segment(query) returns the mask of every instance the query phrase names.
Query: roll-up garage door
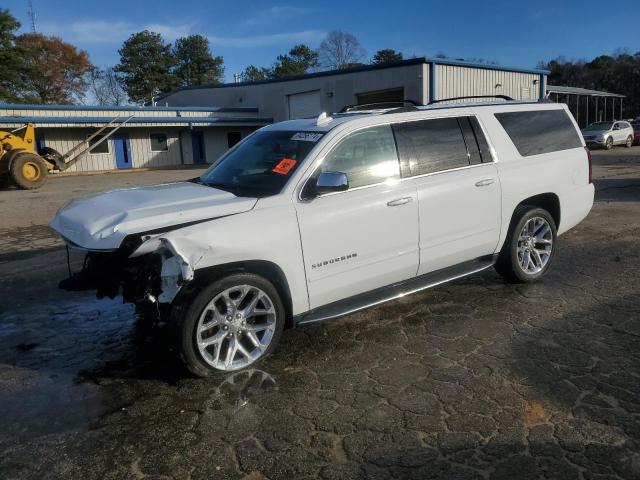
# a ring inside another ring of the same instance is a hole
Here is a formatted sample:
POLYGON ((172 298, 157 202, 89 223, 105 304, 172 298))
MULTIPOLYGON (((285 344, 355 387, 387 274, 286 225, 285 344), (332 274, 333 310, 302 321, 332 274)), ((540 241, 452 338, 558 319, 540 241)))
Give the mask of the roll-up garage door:
POLYGON ((289 117, 290 119, 315 117, 321 113, 320 90, 313 91, 296 94, 292 94, 288 96, 289 108, 289 117))

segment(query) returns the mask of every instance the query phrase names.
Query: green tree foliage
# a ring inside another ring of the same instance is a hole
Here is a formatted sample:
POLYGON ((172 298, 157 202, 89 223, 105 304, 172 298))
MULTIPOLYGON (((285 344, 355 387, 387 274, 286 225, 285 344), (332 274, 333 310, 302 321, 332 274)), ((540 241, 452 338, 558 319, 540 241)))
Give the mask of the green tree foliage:
POLYGON ((271 72, 269 69, 262 67, 257 67, 253 65, 249 65, 240 75, 240 79, 245 82, 249 82, 265 80, 270 78, 271 72))
POLYGON ((548 77, 548 84, 585 88, 606 91, 625 95, 623 117, 634 117, 640 115, 640 51, 634 54, 621 51, 611 55, 605 55, 599 56, 588 62, 584 61, 569 61, 562 57, 546 62, 540 62, 539 67, 545 68, 551 71, 548 77))
POLYGON ((7 102, 17 101, 19 99, 17 95, 21 88, 21 81, 19 73, 24 67, 23 58, 15 46, 16 32, 19 28, 20 24, 11 14, 8 10, 0 9, 0 101, 7 102))
POLYGON ((376 52, 372 59, 371 63, 376 64, 382 64, 396 62, 403 60, 403 54, 393 49, 381 49, 376 52))
POLYGON ((174 73, 176 75, 179 86, 189 86, 221 83, 224 77, 223 56, 212 56, 209 46, 209 42, 207 38, 202 35, 191 35, 189 36, 177 39, 173 48, 173 54, 175 61, 174 73))
POLYGON ((319 66, 318 53, 312 50, 304 44, 300 44, 293 47, 287 54, 277 56, 277 61, 273 67, 270 76, 273 78, 282 78, 299 75, 303 75, 307 73, 311 70, 319 66))
POLYGON ((130 99, 134 102, 151 101, 153 97, 161 93, 166 92, 176 87, 178 83, 176 77, 172 72, 175 62, 170 44, 164 42, 160 34, 146 30, 131 35, 123 44, 119 50, 120 58, 120 63, 115 67, 115 71, 121 74, 124 87, 130 99))
POLYGON ((20 80, 20 90, 15 92, 21 101, 50 104, 69 104, 77 102, 83 98, 87 85, 85 78, 93 67, 86 52, 78 49, 73 45, 67 43, 56 37, 51 37, 35 33, 29 33, 18 36, 15 41, 15 45, 24 62, 24 66, 18 73, 20 80))

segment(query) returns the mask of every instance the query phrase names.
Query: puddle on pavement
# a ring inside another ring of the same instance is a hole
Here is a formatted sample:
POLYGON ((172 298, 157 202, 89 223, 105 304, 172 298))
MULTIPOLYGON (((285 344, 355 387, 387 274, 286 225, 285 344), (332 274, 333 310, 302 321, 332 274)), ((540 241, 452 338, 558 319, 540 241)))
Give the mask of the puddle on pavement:
POLYGON ((141 397, 166 394, 179 396, 192 385, 208 397, 208 404, 214 409, 235 411, 249 403, 251 398, 263 391, 276 388, 276 380, 269 373, 254 369, 203 381, 189 378, 173 351, 172 331, 168 326, 137 315, 132 307, 117 300, 97 300, 92 295, 83 293, 55 304, 33 305, 24 310, 0 312, 0 403, 2 410, 0 417, 0 439, 15 438, 27 439, 53 433, 88 430, 95 427, 105 415, 124 409, 141 397))

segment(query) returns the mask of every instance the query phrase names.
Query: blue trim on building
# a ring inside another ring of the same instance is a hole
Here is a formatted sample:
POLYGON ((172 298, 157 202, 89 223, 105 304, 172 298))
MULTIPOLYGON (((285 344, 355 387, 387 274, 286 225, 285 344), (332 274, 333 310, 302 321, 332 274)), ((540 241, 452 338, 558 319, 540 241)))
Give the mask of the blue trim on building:
POLYGON ((226 107, 193 107, 171 106, 147 106, 143 107, 137 106, 96 106, 74 105, 55 105, 33 104, 10 104, 0 103, 0 110, 6 109, 17 110, 56 110, 67 111, 71 110, 84 111, 137 111, 142 112, 149 111, 198 112, 219 112, 223 113, 258 112, 258 108, 250 107, 224 108, 226 107))
POLYGON ((540 84, 539 98, 542 99, 546 98, 546 83, 545 78, 546 78, 544 74, 540 74, 539 82, 540 84))
MULTIPOLYGON (((188 125, 191 124, 224 124, 228 123, 239 124, 248 124, 252 125, 273 123, 273 118, 228 118, 188 117, 134 117, 127 122, 127 125, 145 123, 157 124, 176 123, 188 125)), ((105 117, 0 117, 0 124, 21 124, 25 123, 44 124, 84 124, 107 123, 112 119, 105 117)), ((127 120, 122 118, 114 123, 121 123, 127 120)))

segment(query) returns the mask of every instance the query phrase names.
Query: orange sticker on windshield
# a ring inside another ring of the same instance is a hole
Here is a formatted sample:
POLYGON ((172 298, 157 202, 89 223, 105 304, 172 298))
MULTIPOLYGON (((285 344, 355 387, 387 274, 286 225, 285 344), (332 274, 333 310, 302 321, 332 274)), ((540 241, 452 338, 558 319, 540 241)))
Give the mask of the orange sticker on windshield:
POLYGON ((272 172, 277 173, 283 175, 287 175, 293 168, 297 162, 295 159, 284 158, 273 168, 272 172))

